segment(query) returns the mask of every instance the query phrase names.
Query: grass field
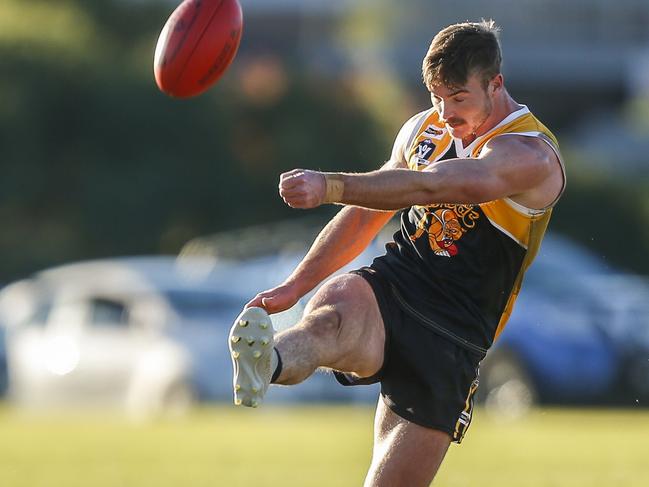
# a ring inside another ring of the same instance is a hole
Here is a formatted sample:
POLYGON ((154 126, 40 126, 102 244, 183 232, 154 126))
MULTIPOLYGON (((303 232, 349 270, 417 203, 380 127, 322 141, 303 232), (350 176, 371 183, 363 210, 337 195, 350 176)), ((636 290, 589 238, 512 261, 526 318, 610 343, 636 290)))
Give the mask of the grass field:
MULTIPOLYGON (((34 417, 19 415, 7 408, 0 408, 0 487, 196 487, 237 486, 272 487, 360 486, 370 458, 372 419, 372 409, 363 407, 264 408, 257 410, 243 410, 222 406, 197 411, 188 418, 136 425, 117 418, 103 417, 34 417)), ((649 485, 649 410, 630 411, 582 410, 538 410, 522 421, 498 422, 479 410, 463 445, 452 447, 434 485, 449 487, 645 487, 649 485)))

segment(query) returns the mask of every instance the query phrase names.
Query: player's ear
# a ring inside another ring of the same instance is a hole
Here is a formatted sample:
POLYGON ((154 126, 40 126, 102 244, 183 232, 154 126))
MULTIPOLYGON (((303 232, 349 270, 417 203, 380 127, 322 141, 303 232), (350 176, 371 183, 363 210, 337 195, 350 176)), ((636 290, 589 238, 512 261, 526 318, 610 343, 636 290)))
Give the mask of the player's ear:
POLYGON ((503 74, 499 73, 491 79, 489 83, 488 90, 490 95, 494 95, 497 91, 501 90, 504 84, 504 80, 502 75, 503 74))

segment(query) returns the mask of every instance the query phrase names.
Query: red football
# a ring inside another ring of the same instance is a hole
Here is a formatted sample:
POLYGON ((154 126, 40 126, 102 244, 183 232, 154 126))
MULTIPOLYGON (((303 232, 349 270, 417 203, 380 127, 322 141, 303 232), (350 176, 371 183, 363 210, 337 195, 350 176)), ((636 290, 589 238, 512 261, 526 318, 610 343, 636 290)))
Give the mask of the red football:
POLYGON ((173 97, 185 98, 195 96, 205 91, 220 78, 232 61, 239 46, 242 30, 242 10, 237 0, 184 0, 171 15, 162 30, 157 43, 154 60, 154 71, 156 82, 161 91, 173 97))

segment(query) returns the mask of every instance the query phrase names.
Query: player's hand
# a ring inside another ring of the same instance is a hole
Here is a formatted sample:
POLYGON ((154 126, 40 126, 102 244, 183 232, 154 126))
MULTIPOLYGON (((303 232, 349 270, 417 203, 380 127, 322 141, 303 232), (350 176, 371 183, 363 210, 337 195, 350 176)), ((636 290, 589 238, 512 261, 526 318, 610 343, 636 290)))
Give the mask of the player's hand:
POLYGON ((260 307, 265 309, 270 314, 278 313, 287 310, 297 303, 301 296, 291 285, 283 284, 276 287, 258 294, 244 306, 245 308, 252 307, 260 307))
POLYGON ((279 185, 279 193, 286 204, 293 208, 300 208, 305 209, 314 208, 323 204, 326 196, 326 181, 323 173, 316 171, 297 169, 281 174, 279 185))

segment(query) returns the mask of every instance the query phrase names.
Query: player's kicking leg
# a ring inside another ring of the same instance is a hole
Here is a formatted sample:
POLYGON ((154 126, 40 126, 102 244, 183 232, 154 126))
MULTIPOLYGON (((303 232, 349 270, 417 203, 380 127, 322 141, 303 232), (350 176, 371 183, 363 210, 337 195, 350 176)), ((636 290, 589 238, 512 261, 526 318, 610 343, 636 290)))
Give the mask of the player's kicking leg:
POLYGON ((370 285, 360 275, 348 274, 331 279, 316 293, 307 306, 302 320, 295 326, 273 337, 270 319, 262 308, 247 308, 237 319, 231 330, 229 341, 234 368, 233 384, 235 395, 235 403, 255 407, 260 404, 274 373, 275 382, 282 384, 294 384, 305 380, 319 367, 327 367, 352 373, 362 377, 371 376, 382 367, 385 338, 385 330, 378 306, 370 285))

